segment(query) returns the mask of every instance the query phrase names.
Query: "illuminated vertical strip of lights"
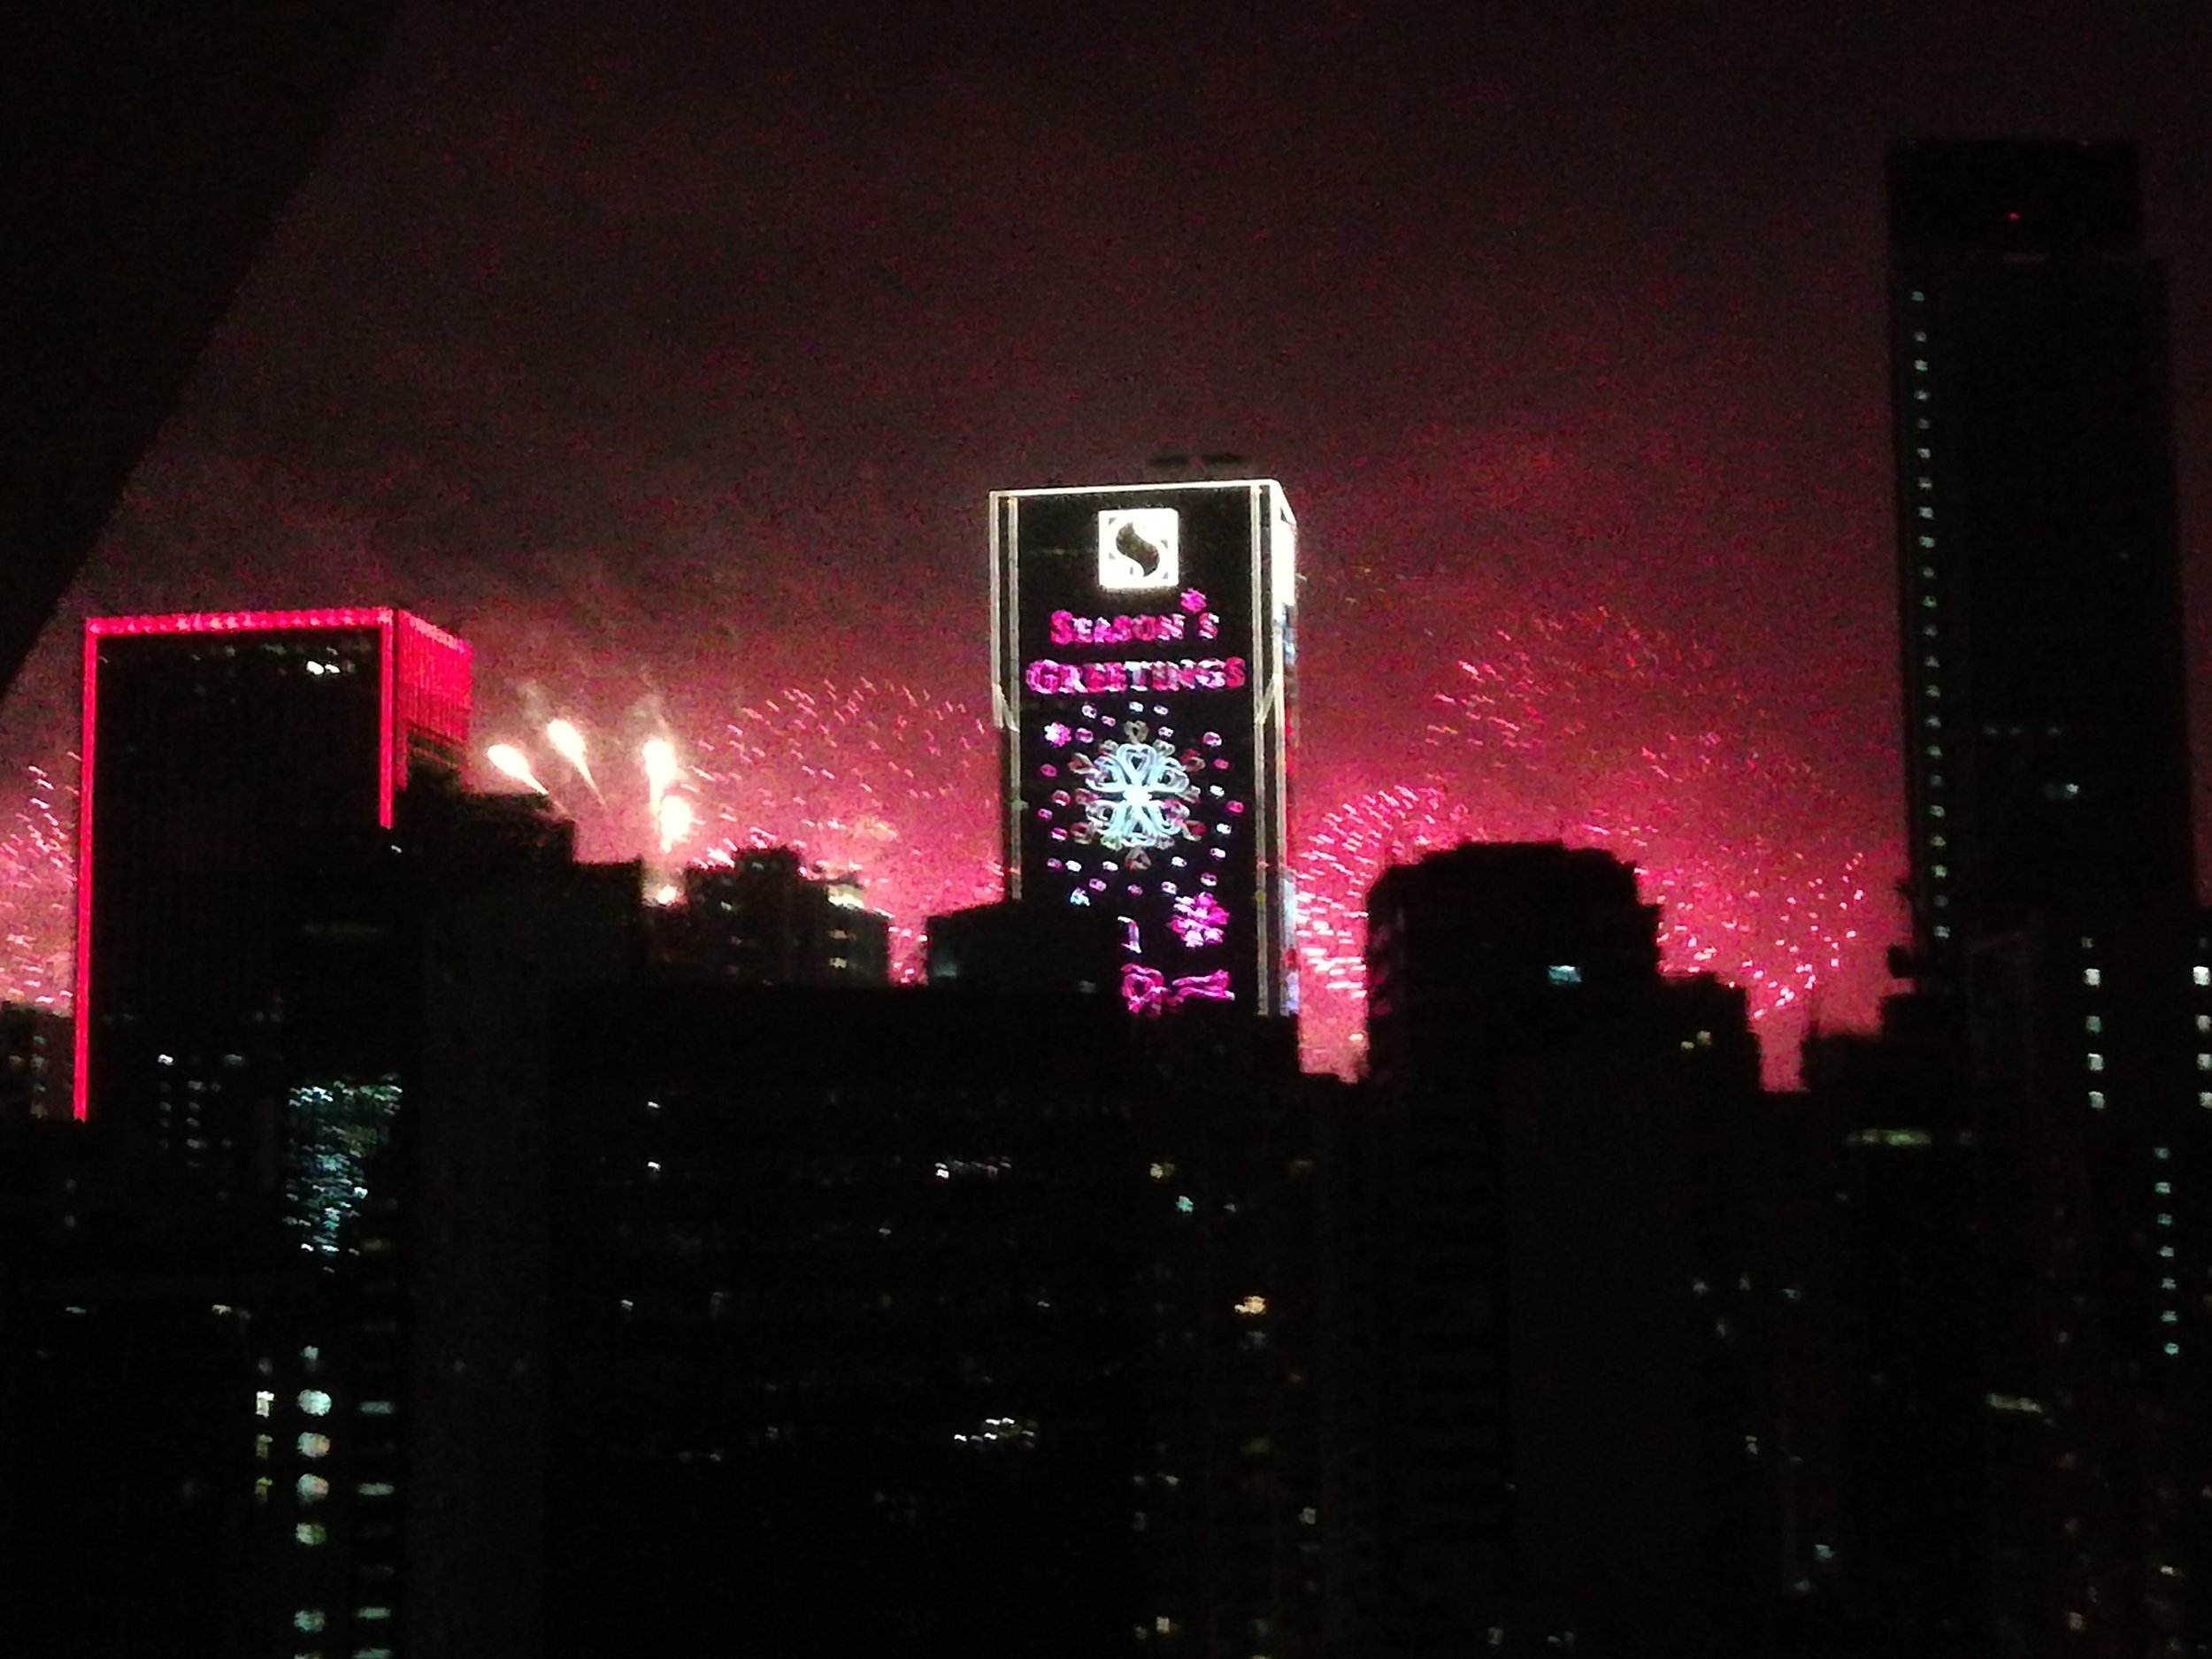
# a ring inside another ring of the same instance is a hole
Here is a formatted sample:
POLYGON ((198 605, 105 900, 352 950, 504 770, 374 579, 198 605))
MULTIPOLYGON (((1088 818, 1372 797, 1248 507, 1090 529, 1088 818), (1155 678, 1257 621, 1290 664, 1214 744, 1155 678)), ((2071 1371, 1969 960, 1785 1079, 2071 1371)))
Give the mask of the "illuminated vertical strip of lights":
POLYGON ((79 1123, 88 1120, 89 1070, 91 916, 93 888, 94 826, 99 634, 96 624, 88 621, 83 641, 76 898, 76 926, 73 1009, 73 1116, 79 1123))
POLYGON ((1298 711, 1296 706, 1296 530, 1288 503, 1279 487, 1271 487, 1267 506, 1271 518, 1269 605, 1271 621, 1273 674, 1278 685, 1276 788, 1273 803, 1272 869, 1262 877, 1272 883, 1278 915, 1277 959, 1281 976, 1282 1014, 1296 1015, 1301 1004, 1297 945, 1298 910, 1292 858, 1292 794, 1298 711))
POLYGON ((398 685, 396 626, 394 611, 388 608, 375 612, 379 641, 379 820, 380 827, 389 831, 396 822, 395 802, 404 763, 398 741, 398 685))
POLYGON ((1911 649, 1919 657, 1911 679, 1918 692, 1915 764, 1922 822, 1916 828, 1928 854, 1919 863, 1928 877, 1925 893, 1931 942, 1939 946, 1951 939, 1947 807, 1939 793, 1944 787, 1944 734, 1940 703, 1940 595, 1936 588, 1939 567, 1931 381, 1931 344, 1925 289, 1915 288, 1908 291, 1909 321, 1901 348, 1909 365, 1911 464, 1900 471, 1912 484, 1904 526, 1907 588, 1916 599, 1911 649))
POLYGON ((993 497, 990 519, 992 678, 993 721, 1000 737, 1001 789, 1001 844, 1005 899, 1017 902, 1023 897, 1021 831, 1022 773, 1018 623, 1019 499, 1011 495, 993 497))

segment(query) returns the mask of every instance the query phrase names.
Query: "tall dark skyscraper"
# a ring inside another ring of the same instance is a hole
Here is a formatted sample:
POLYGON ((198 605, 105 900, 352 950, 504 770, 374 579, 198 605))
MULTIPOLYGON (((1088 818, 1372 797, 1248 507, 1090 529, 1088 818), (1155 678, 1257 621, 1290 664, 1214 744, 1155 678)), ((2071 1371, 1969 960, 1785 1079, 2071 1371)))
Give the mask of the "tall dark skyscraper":
POLYGON ((2054 903, 2178 912, 2193 899, 2185 692, 2162 271, 2143 253, 2134 150, 2118 143, 1932 142, 1901 145, 1890 157, 1893 380, 1915 945, 1923 979, 1955 986, 1975 941, 2019 925, 2054 903))
POLYGON ((1890 157, 1891 286, 1915 979, 1953 1034, 1978 1163, 1975 1206, 1993 1633, 2004 1652, 2139 1654, 2204 1652, 2204 1374, 2206 1228, 2197 1196, 2212 1171, 2212 982, 2195 936, 2185 683, 2162 273, 2143 252, 2136 156, 2124 143, 1940 142, 1901 145, 1890 157))
POLYGON ((157 1139, 180 1163, 254 1170, 258 1185, 273 1185, 280 1144, 272 1132, 288 1081, 277 1057, 288 1008, 284 976, 305 895, 389 850, 399 794, 414 776, 457 772, 467 734, 471 655, 463 642, 400 611, 363 609, 95 618, 85 642, 79 881, 75 1113, 126 1122, 157 1139))

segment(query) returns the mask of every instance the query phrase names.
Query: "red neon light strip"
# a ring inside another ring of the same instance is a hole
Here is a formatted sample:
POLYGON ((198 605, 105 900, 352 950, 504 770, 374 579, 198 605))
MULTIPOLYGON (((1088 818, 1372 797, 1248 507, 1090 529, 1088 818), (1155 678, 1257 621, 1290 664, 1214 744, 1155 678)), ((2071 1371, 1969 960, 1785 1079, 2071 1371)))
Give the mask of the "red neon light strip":
POLYGON ((390 608, 341 608, 289 611, 254 611, 96 618, 87 621, 88 633, 99 636, 160 635, 211 633, 300 631, 386 626, 394 614, 390 608))
POLYGON ((396 821, 394 806, 397 786, 396 765, 403 764, 396 759, 397 687, 396 668, 396 645, 393 613, 388 609, 378 613, 380 664, 379 669, 379 821, 381 827, 390 830, 396 821))
POLYGON ((88 626, 83 645, 81 750, 76 882, 76 926, 73 1017, 73 1064, 72 1083, 73 1118, 81 1123, 88 1118, 89 1079, 89 963, 93 884, 92 878, 95 762, 98 644, 95 626, 88 626))

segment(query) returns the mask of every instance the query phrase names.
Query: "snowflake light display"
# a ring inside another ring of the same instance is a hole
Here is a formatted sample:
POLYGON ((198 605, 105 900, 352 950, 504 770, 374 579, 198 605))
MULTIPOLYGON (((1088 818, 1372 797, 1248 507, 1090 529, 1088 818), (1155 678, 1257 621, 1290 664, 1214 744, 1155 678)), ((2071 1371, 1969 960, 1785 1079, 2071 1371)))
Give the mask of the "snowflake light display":
POLYGON ((1203 831, 1191 822, 1190 805, 1202 793, 1192 782, 1185 761, 1165 740, 1153 740, 1142 722, 1126 724, 1122 740, 1108 740, 1094 755, 1078 755, 1069 759, 1069 770, 1082 779, 1084 787, 1074 795, 1086 815, 1074 832, 1079 839, 1094 841, 1109 850, 1131 853, 1130 865, 1140 868, 1146 852, 1167 849, 1181 838, 1194 838, 1203 831))

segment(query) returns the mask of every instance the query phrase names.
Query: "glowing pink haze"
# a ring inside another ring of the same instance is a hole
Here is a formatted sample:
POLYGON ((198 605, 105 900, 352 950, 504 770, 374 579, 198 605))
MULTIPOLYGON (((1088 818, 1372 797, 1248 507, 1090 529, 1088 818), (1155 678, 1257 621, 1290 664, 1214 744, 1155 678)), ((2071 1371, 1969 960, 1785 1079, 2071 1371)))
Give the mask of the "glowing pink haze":
MULTIPOLYGON (((1354 1067, 1361 1022, 1364 893, 1383 867, 1468 839, 1553 839, 1606 848, 1640 866, 1647 896, 1663 904, 1663 946, 1671 970, 1711 972, 1747 990, 1775 1079, 1793 1074, 1795 1043, 1809 1011, 1833 1024, 1865 1024, 1887 983, 1880 959, 1894 919, 1863 844, 1866 815, 1838 784, 1768 732, 1767 711, 1706 653, 1596 610, 1530 619, 1470 638, 1431 674, 1417 741, 1402 753, 1302 755, 1294 822, 1307 1059, 1315 1067, 1354 1067)), ((653 701, 606 718, 549 695, 538 719, 479 718, 478 750, 501 740, 521 748, 562 808, 578 818, 587 856, 657 859, 670 801, 689 802, 698 819, 672 856, 696 861, 743 846, 787 843, 828 867, 855 870, 895 922, 898 959, 911 972, 926 916, 996 896, 995 747, 978 706, 899 683, 865 679, 790 687, 737 706, 716 726, 686 730, 653 701), (597 756, 594 780, 560 751, 597 756), (549 741, 544 726, 562 718, 578 728, 549 741)), ((0 859, 9 926, 0 948, 0 995, 65 1006, 68 978, 70 792, 35 770, 12 780, 0 859)), ((506 787, 488 764, 479 786, 506 787)))

